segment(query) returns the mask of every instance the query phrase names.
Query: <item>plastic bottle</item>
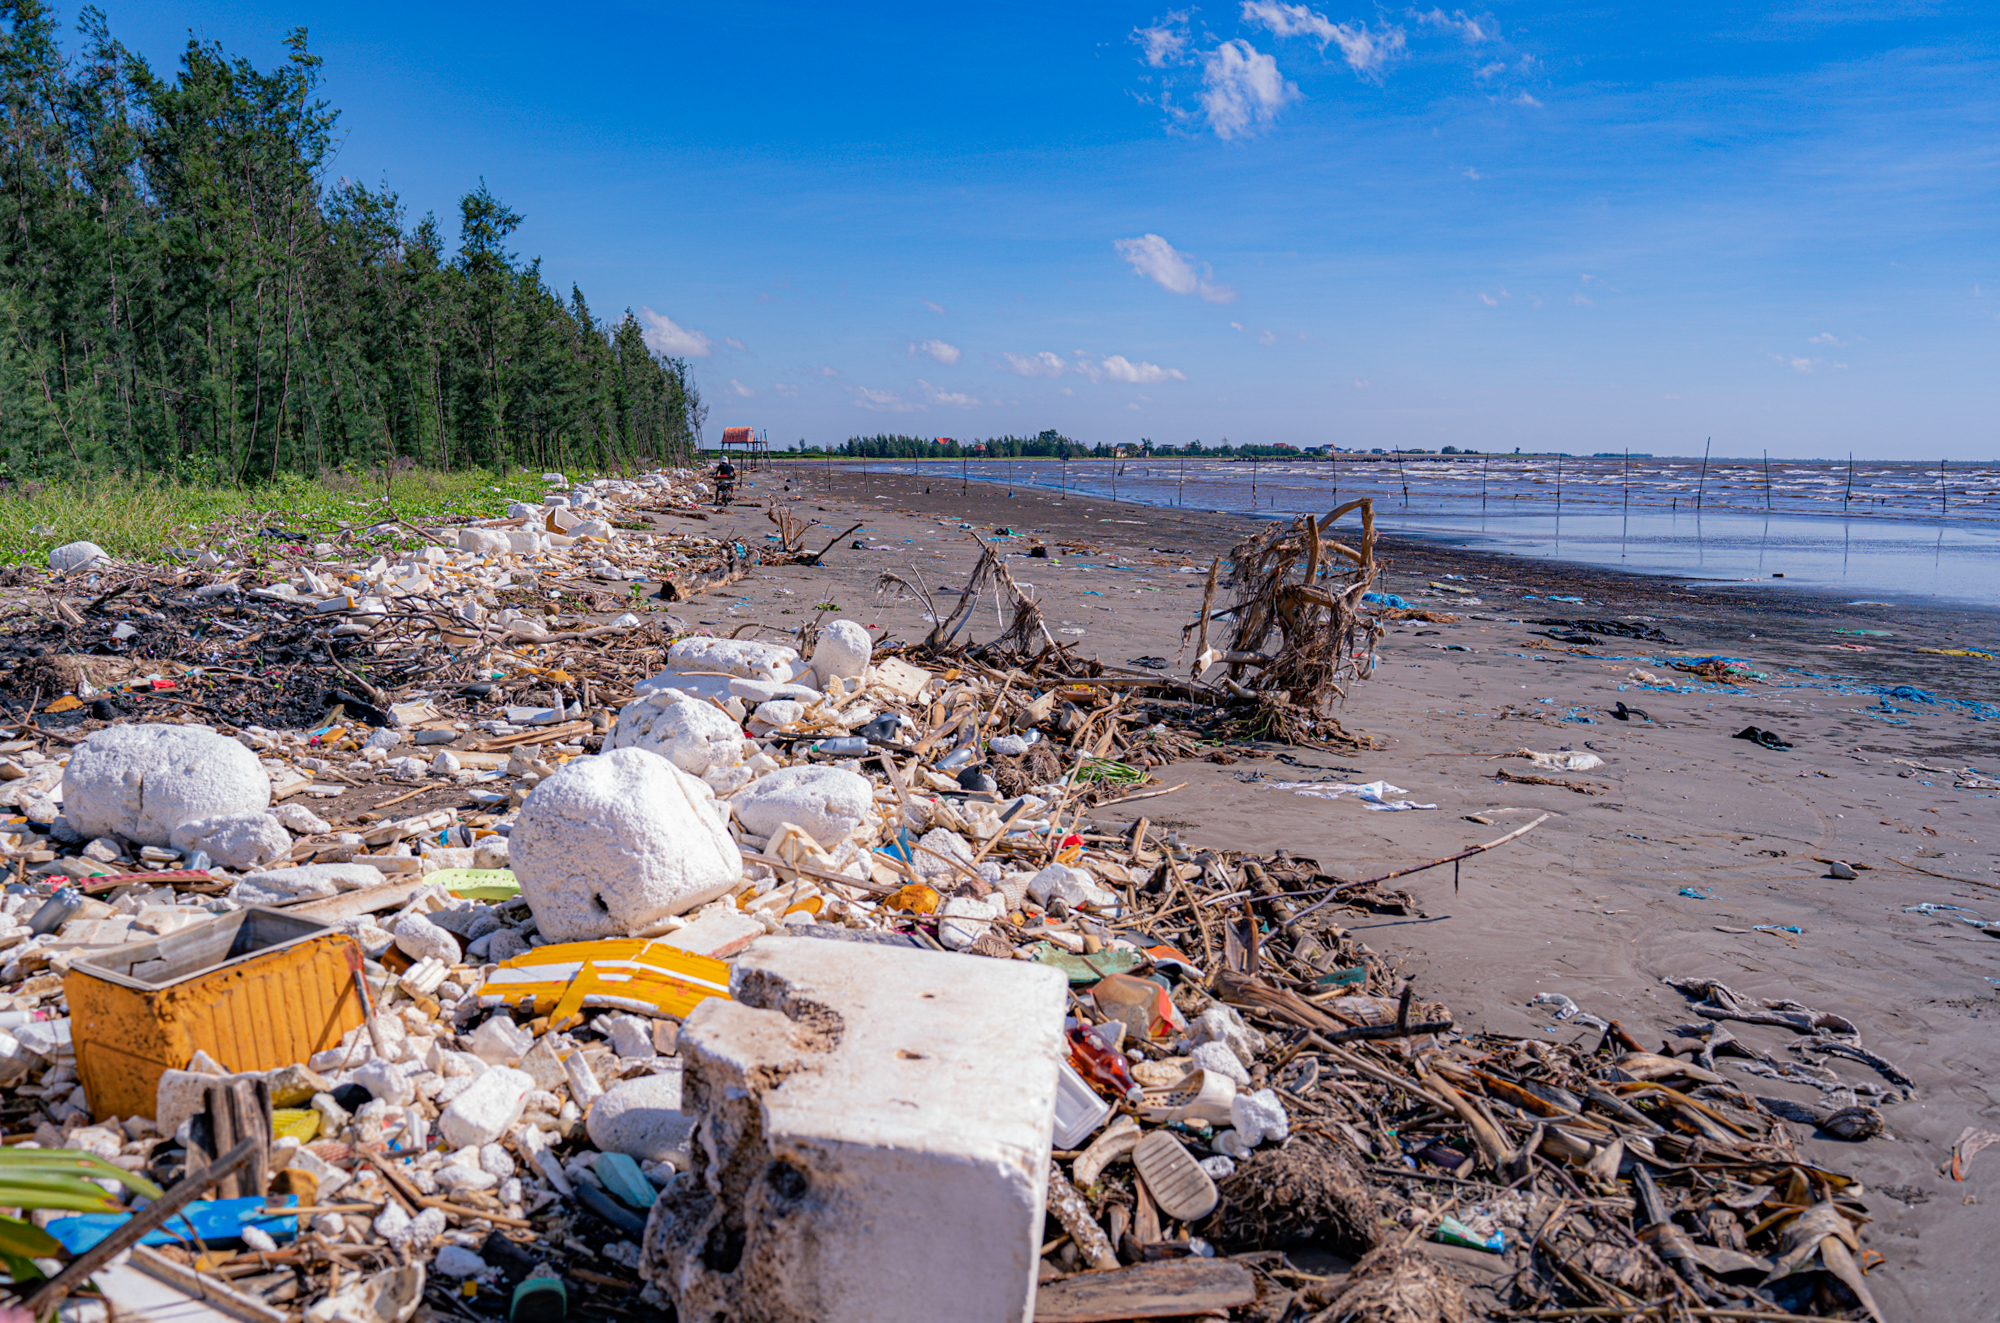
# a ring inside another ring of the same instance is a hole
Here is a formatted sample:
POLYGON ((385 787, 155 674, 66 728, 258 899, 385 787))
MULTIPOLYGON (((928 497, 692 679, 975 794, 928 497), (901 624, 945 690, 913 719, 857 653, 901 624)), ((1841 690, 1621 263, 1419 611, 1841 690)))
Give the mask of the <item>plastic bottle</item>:
POLYGON ((1131 1074, 1128 1063, 1098 1028, 1075 1019, 1067 1019, 1065 1023, 1072 1066, 1097 1089, 1135 1105, 1143 1100, 1144 1093, 1131 1074))
POLYGON ((834 757, 857 757, 869 753, 869 744, 866 738, 858 736, 845 736, 826 739, 815 742, 812 747, 813 752, 820 755, 834 757))
POLYGON ((74 887, 65 886, 57 890, 36 911, 29 922, 31 936, 40 936, 57 931, 82 907, 85 897, 74 887))

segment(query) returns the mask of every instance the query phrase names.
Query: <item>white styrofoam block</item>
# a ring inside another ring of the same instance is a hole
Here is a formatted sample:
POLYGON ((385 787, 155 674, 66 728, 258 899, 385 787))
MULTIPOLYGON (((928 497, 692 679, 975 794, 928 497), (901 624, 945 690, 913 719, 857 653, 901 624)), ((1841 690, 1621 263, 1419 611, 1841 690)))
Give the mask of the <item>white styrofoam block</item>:
POLYGON ((799 655, 794 648, 745 640, 695 636, 679 640, 669 648, 668 665, 670 669, 683 672, 706 671, 786 683, 792 680, 799 663, 799 655))
POLYGON ((456 542, 459 550, 483 556, 507 555, 510 550, 509 540, 501 531, 465 527, 458 530, 456 542))
POLYGON ((207 817, 180 824, 168 834, 171 847, 189 855, 198 850, 207 852, 217 865, 234 870, 258 869, 286 856, 292 848, 292 838, 277 816, 267 811, 207 817))
POLYGON ((733 766, 741 761, 743 730, 724 712, 706 700, 691 697, 682 691, 670 689, 644 693, 622 708, 605 745, 607 751, 622 748, 639 748, 658 754, 689 775, 700 777, 713 766, 733 766))
POLYGON ((742 879, 742 857, 708 786, 658 755, 642 749, 624 747, 599 756, 574 759, 538 785, 528 799, 509 838, 513 870, 544 938, 556 942, 619 937, 722 896, 742 879))
POLYGON ((1213 1040, 1196 1046, 1189 1055, 1191 1067, 1214 1072, 1230 1079, 1242 1089, 1247 1089, 1252 1081, 1249 1072, 1231 1049, 1224 1042, 1213 1040))
POLYGON ((327 897, 348 891, 363 890, 385 884, 384 873, 370 865, 347 863, 343 864, 314 864, 250 873, 238 881, 228 894, 229 898, 247 904, 272 904, 294 899, 327 897))
POLYGON ((48 554, 49 567, 59 575, 96 563, 105 561, 108 555, 101 547, 91 541, 76 541, 53 548, 48 554))
POLYGON ((696 1118, 683 1109, 684 1087, 681 1070, 670 1069, 618 1083, 596 1100, 587 1114, 586 1127, 591 1143, 600 1150, 624 1154, 642 1162, 660 1162, 686 1149, 696 1118))
POLYGON ((865 673, 872 655, 872 640, 866 629, 856 621, 837 619, 822 626, 811 657, 812 669, 824 685, 836 676, 848 680, 857 679, 865 673))
POLYGON ((73 751, 62 778, 64 814, 85 839, 114 834, 142 845, 168 846, 173 828, 198 819, 259 812, 270 804, 270 780, 253 751, 235 740, 192 726, 140 724, 112 726, 95 732, 73 751))
POLYGON ((1032 1318, 1059 1064, 1065 1055, 1061 1027, 1067 984, 1052 967, 856 944, 773 937, 752 944, 731 970, 732 999, 706 1001, 689 1016, 680 1036, 688 1108, 698 1114, 698 1181, 678 1182, 661 1196, 647 1227, 640 1272, 670 1296, 685 1323, 755 1316, 840 1323, 929 1323, 946 1300, 950 1317, 1021 1321, 1032 1318), (725 1225, 742 1235, 734 1271, 720 1271, 707 1247, 725 1225))
POLYGON ((768 838, 787 822, 796 825, 824 848, 835 848, 873 814, 873 789, 868 779, 857 773, 834 767, 814 765, 784 768, 759 778, 733 796, 729 803, 746 831, 768 838))
POLYGON ((1096 908, 1112 908, 1120 903, 1119 895, 1100 885, 1088 871, 1053 862, 1030 879, 1027 888, 1028 895, 1044 906, 1059 898, 1071 906, 1090 906, 1096 908))
POLYGON ((448 966, 457 964, 461 958, 461 950, 456 939, 451 932, 422 914, 412 912, 398 920, 394 930, 396 947, 413 960, 436 959, 448 966))
POLYGON ((533 1077, 522 1071, 506 1067, 494 1067, 473 1078, 443 1111, 438 1120, 438 1135, 453 1148, 482 1145, 494 1142, 507 1133, 522 1115, 527 1094, 536 1087, 533 1077))

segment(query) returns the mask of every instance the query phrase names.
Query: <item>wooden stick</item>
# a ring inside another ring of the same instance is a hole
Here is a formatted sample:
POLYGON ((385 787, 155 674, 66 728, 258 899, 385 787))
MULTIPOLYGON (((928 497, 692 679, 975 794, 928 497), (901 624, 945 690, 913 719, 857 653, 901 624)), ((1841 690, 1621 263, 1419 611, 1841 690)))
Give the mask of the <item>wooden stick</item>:
POLYGON ((1337 898, 1340 892, 1369 886, 1457 861, 1491 850, 1525 834, 1554 814, 1544 813, 1524 826, 1493 841, 1481 844, 1454 855, 1357 882, 1337 884, 1325 897, 1300 912, 1297 918, 1302 919, 1337 898))

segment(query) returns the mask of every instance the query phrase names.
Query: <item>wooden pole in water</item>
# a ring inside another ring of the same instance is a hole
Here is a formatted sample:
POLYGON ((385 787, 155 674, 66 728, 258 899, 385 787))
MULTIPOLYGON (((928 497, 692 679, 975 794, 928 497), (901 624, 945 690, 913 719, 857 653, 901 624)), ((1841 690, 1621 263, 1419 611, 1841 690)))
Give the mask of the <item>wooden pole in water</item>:
POLYGON ((1712 442, 1712 437, 1708 437, 1705 442, 1704 456, 1701 467, 1697 499, 1697 513, 1701 510, 1705 493, 1705 474, 1712 442))
POLYGON ((1846 487, 1843 498, 1843 513, 1846 514, 1851 499, 1854 471, 1854 465, 1853 452, 1850 452, 1850 459, 1848 470, 1846 487))
POLYGON ((1177 506, 1184 506, 1185 464, 1185 454, 1179 456, 1178 469, 1177 500, 1177 506))
POLYGON ((1558 461, 1556 477, 1556 508, 1559 517, 1562 500, 1562 466, 1563 454, 1558 453, 1558 461))
POLYGON ((1490 455, 1483 457, 1482 468, 1481 507, 1483 513, 1487 505, 1487 496, 1488 478, 1490 471, 1490 455))
POLYGON ((1254 454, 1250 456, 1252 464, 1252 480, 1251 503, 1254 512, 1257 502, 1257 458, 1254 454))
POLYGON ((1945 484, 1946 460, 1941 458, 1939 480, 1941 508, 1941 515, 1948 513, 1948 489, 1945 484))
POLYGON ((1621 475, 1623 490, 1623 510, 1629 514, 1629 463, 1630 455, 1628 447, 1624 454, 1621 475))
POLYGON ((1409 492, 1402 453, 1399 449, 1396 454, 1399 476, 1405 508, 1407 509, 1409 504, 1409 492))
POLYGON ((1764 450, 1763 455, 1763 466, 1764 484, 1766 488, 1767 506, 1767 512, 1772 508, 1772 497, 1768 458, 1768 450, 1764 450))

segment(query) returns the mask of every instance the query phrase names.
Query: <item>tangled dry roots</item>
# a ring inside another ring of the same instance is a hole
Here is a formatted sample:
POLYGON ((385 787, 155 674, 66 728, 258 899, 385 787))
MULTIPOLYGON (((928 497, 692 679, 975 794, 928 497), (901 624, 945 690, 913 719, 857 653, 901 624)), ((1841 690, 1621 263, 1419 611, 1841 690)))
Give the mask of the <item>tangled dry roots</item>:
POLYGON ((1468 1308, 1461 1286, 1421 1250, 1386 1245, 1364 1254, 1350 1273, 1348 1286, 1328 1310, 1316 1316, 1312 1323, 1464 1323, 1468 1308))
POLYGON ((1380 1220, 1378 1204, 1347 1146, 1316 1132, 1300 1132, 1279 1148, 1259 1150, 1219 1184, 1221 1199, 1212 1224, 1219 1238, 1257 1248, 1281 1248, 1309 1243, 1349 1256, 1363 1254, 1374 1245, 1380 1220))

